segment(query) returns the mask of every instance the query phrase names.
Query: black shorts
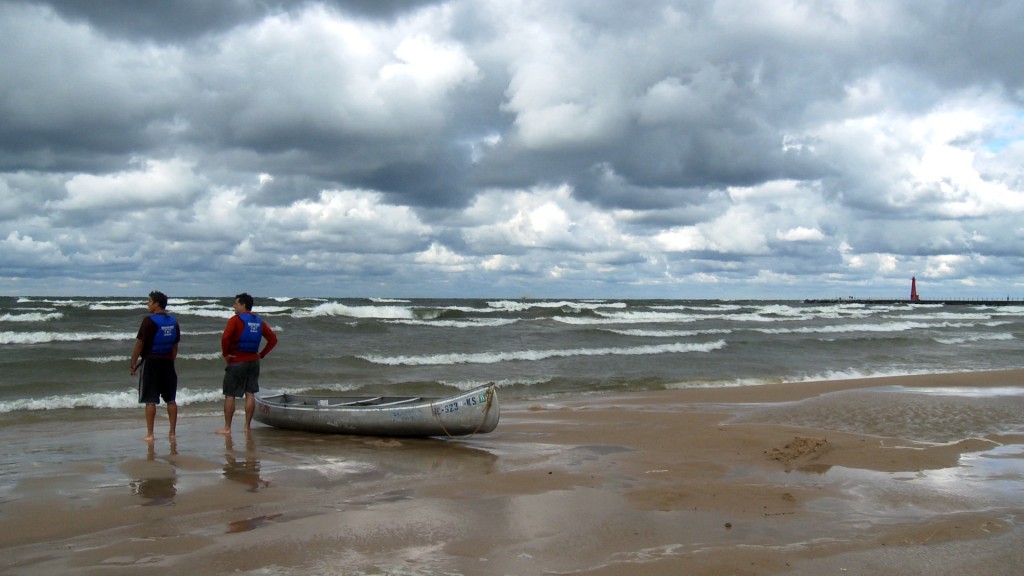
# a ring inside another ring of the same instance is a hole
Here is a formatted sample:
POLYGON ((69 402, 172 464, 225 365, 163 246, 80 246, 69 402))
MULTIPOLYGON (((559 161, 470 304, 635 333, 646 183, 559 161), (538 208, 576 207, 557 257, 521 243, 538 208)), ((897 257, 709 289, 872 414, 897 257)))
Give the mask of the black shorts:
POLYGON ((173 360, 160 358, 149 358, 144 361, 139 384, 139 403, 148 404, 159 404, 161 398, 167 403, 175 403, 177 386, 177 376, 173 360))
POLYGON ((247 393, 255 393, 259 392, 259 382, 260 364, 258 360, 250 362, 243 362, 226 366, 223 384, 223 394, 226 396, 232 396, 238 398, 243 396, 247 393))

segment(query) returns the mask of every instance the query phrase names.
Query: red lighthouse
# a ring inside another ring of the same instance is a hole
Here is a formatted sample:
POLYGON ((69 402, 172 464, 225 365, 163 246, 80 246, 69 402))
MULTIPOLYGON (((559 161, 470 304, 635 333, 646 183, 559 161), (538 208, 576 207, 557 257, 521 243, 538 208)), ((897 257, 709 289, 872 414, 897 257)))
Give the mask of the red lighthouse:
POLYGON ((916 277, 912 277, 912 282, 910 298, 910 302, 917 302, 920 300, 919 296, 917 292, 916 283, 916 277))

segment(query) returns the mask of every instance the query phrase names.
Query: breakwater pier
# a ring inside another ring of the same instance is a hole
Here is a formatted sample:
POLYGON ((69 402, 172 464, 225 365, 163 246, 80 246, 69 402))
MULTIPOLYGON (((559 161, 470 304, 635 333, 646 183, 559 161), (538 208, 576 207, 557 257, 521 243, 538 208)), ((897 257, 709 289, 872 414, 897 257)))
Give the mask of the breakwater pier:
POLYGON ((811 299, 806 299, 803 303, 814 304, 855 304, 878 305, 896 305, 901 304, 912 305, 963 305, 986 306, 1000 306, 1015 305, 1024 306, 1024 299, 922 299, 912 300, 908 298, 894 298, 890 299, 882 298, 851 298, 811 299))
POLYGON ((927 299, 921 298, 917 290, 916 277, 912 277, 910 294, 908 298, 857 298, 853 297, 825 299, 812 299, 804 300, 804 303, 813 304, 850 304, 883 305, 913 304, 918 305, 959 305, 992 306, 1024 305, 1024 299, 1019 298, 993 299, 976 298, 972 299, 927 299))

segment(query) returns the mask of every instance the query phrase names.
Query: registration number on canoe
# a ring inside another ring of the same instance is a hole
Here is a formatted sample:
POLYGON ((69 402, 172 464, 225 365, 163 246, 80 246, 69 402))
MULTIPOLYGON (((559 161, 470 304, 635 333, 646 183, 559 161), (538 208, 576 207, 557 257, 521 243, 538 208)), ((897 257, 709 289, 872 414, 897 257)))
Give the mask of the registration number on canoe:
POLYGON ((453 402, 442 405, 443 406, 434 407, 434 414, 447 414, 457 412, 462 405, 469 407, 478 405, 487 398, 483 396, 480 397, 470 397, 461 402, 453 402))

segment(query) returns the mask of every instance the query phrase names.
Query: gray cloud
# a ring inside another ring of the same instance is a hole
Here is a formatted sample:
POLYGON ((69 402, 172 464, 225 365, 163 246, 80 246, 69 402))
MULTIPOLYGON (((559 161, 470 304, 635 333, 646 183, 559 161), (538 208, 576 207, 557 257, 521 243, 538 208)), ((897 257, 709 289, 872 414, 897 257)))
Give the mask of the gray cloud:
POLYGON ((243 289, 284 294, 502 296, 816 297, 855 287, 903 287, 910 275, 947 293, 1004 294, 1022 283, 1019 215, 1024 208, 1024 80, 1017 29, 1024 7, 1012 2, 769 3, 738 0, 650 2, 640 11, 633 2, 254 2, 106 2, 21 0, 0 8, 0 293, 134 292, 160 274, 170 292, 217 293, 243 289))

